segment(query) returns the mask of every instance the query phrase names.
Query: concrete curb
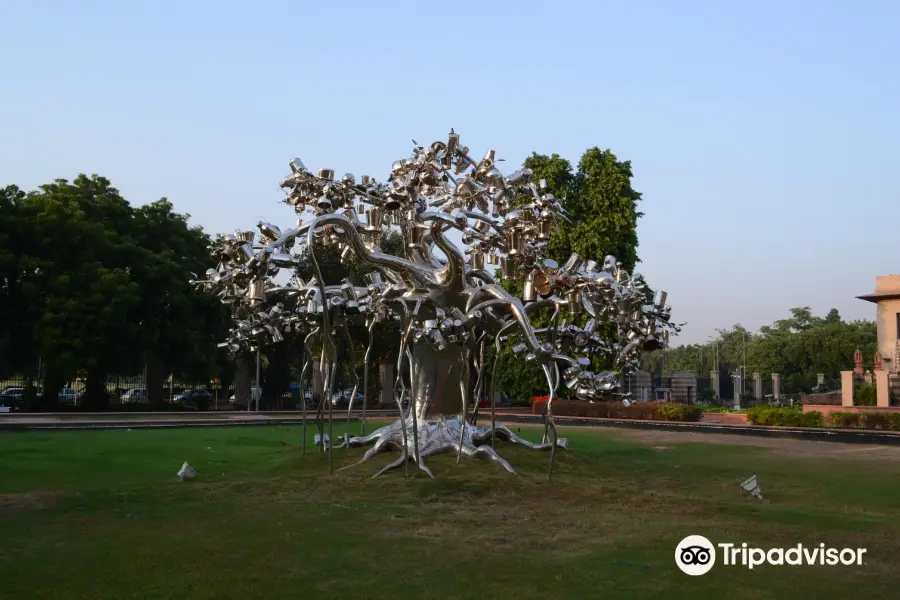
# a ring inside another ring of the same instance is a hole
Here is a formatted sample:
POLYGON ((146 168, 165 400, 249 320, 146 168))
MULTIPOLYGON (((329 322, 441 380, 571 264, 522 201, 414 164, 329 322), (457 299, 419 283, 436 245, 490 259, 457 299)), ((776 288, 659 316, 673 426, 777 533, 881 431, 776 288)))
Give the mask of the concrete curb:
MULTIPOLYGON (((149 418, 159 420, 163 417, 216 420, 227 420, 257 418, 273 418, 284 417, 299 418, 300 411, 172 411, 120 412, 22 412, 0 413, 0 424, 6 419, 13 420, 37 420, 60 419, 73 421, 82 420, 86 421, 91 420, 115 419, 124 420, 132 418, 149 418)), ((387 414, 396 412, 396 409, 369 409, 366 414, 387 414)), ((346 408, 339 410, 335 410, 335 414, 346 414, 346 408)), ((362 412, 358 410, 354 410, 353 414, 362 412)), ((314 410, 307 413, 314 414, 314 410)))
MULTIPOLYGON (((211 427, 300 425, 303 423, 302 417, 296 413, 277 414, 267 413, 250 413, 251 416, 231 415, 226 418, 211 418, 200 416, 177 415, 181 418, 147 418, 154 413, 142 413, 140 418, 125 418, 120 414, 105 413, 103 417, 96 419, 91 415, 80 415, 80 418, 73 418, 69 415, 45 413, 41 418, 18 418, 22 414, 17 412, 16 417, 0 418, 0 431, 127 429, 211 427)), ((393 416, 391 411, 367 411, 367 421, 371 420, 378 421, 388 419, 393 416)), ((334 414, 334 423, 346 422, 346 413, 334 414)), ((362 415, 354 413, 350 421, 359 421, 362 415)), ((308 416, 307 424, 315 423, 313 414, 308 416)))
MULTIPOLYGON (((777 438, 788 438, 811 441, 820 441, 842 443, 900 445, 900 433, 874 430, 810 428, 774 427, 747 425, 706 424, 695 422, 672 422, 618 419, 571 417, 554 417, 555 422, 559 425, 621 428, 666 431, 679 431, 777 438)), ((542 417, 529 415, 503 415, 502 421, 539 425, 543 423, 542 417)))
MULTIPOLYGON (((0 430, 13 431, 81 430, 152 429, 195 428, 205 427, 268 426, 295 425, 302 425, 302 420, 286 420, 228 421, 162 421, 152 422, 148 421, 136 422, 80 423, 10 423, 0 424, 0 430)), ((309 420, 308 425, 313 425, 315 421, 309 420)), ((350 421, 359 421, 355 417, 350 421)))
MULTIPOLYGON (((0 430, 15 431, 45 430, 151 429, 205 427, 262 426, 300 425, 303 421, 296 412, 231 414, 212 419, 178 413, 132 413, 127 416, 138 416, 143 418, 125 419, 121 413, 97 413, 98 419, 92 414, 83 414, 75 418, 69 413, 31 413, 26 417, 21 413, 0 417, 0 430), (163 415, 179 418, 146 418, 163 415), (54 422, 53 418, 69 418, 54 422)), ((848 429, 798 428, 692 422, 677 422, 559 416, 554 419, 558 425, 636 429, 664 431, 677 431, 792 439, 841 443, 900 445, 900 432, 848 429)), ((540 426, 544 421, 539 415, 498 413, 498 421, 540 426)), ((376 421, 394 418, 394 411, 367 411, 367 418, 376 421)), ((339 417, 335 415, 335 423, 345 421, 346 413, 339 417)), ((360 414, 355 414, 350 419, 355 422, 360 421, 360 414)), ((306 423, 314 423, 312 416, 306 423)))

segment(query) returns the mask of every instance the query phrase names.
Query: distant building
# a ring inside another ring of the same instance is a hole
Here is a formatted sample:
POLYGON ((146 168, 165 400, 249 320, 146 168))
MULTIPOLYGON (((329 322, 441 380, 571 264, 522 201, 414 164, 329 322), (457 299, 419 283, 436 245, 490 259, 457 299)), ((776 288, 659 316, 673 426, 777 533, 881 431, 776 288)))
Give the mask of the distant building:
POLYGON ((652 377, 650 373, 645 371, 636 371, 623 382, 624 386, 624 391, 631 393, 633 400, 645 402, 652 400, 652 377))
POLYGON ((660 378, 660 384, 657 390, 657 400, 681 403, 694 403, 697 398, 697 385, 698 383, 696 374, 692 372, 676 372, 664 376, 660 378))
POLYGON ((857 297, 876 304, 877 348, 883 361, 883 366, 886 371, 900 372, 900 274, 876 276, 875 291, 870 294, 857 297))

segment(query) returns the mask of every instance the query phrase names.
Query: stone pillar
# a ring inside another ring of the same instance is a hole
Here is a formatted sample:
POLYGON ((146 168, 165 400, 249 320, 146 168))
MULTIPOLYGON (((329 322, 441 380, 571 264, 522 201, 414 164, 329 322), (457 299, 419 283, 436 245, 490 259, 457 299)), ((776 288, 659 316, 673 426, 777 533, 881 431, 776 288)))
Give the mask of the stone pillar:
POLYGON ((817 385, 821 386, 822 385, 824 384, 825 380, 825 374, 821 373, 817 373, 817 385))
POLYGON ((761 401, 763 398, 763 391, 761 375, 759 372, 754 372, 752 375, 753 379, 754 391, 754 396, 757 401, 761 401))
POLYGON ((841 371, 841 386, 842 406, 847 407, 852 407, 854 403, 853 402, 855 388, 854 375, 854 371, 841 371))
POLYGON ((741 409, 741 391, 743 388, 743 381, 740 375, 735 375, 734 379, 733 379, 735 383, 733 393, 733 407, 736 411, 741 409))
POLYGON ((876 389, 876 406, 881 407, 890 407, 890 401, 889 372, 884 370, 879 370, 874 373, 876 389))
POLYGON ((772 392, 773 400, 778 401, 780 398, 780 373, 772 373, 772 392))
POLYGON ((379 369, 379 381, 381 389, 381 404, 392 407, 395 403, 394 394, 394 380, 393 365, 390 363, 381 363, 379 369))
POLYGON ((713 392, 715 401, 720 399, 720 390, 719 373, 715 371, 710 371, 710 378, 711 388, 713 392))

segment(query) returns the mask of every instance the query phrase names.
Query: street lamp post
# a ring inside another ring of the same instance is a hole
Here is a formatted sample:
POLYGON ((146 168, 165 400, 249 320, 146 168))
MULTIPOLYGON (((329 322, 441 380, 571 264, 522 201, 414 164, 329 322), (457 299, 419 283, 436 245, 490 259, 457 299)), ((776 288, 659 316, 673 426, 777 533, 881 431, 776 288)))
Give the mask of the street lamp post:
POLYGON ((746 345, 747 333, 744 329, 742 337, 742 352, 741 379, 742 383, 741 390, 742 393, 745 393, 745 389, 744 384, 746 376, 746 345))
POLYGON ((255 411, 258 412, 259 410, 259 404, 261 392, 260 387, 260 350, 257 346, 256 355, 256 373, 255 382, 256 388, 251 395, 251 402, 254 395, 256 396, 255 411))
POLYGON ((719 361, 718 338, 714 338, 711 336, 708 338, 714 342, 714 370, 717 374, 719 371, 719 361))
POLYGON ((714 392, 716 401, 720 400, 719 370, 718 349, 718 338, 714 338, 713 336, 708 336, 708 340, 710 340, 714 342, 715 353, 714 358, 714 369, 715 377, 713 382, 710 382, 715 385, 714 392))
POLYGON ((741 406, 741 390, 743 386, 743 378, 738 369, 732 375, 734 383, 733 406, 735 410, 740 410, 741 406))

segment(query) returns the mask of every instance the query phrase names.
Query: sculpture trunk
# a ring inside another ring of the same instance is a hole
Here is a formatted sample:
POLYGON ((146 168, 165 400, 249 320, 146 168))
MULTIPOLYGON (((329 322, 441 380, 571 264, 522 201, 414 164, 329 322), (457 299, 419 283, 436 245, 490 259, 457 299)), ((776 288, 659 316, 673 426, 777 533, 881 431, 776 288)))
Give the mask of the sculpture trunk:
POLYGON ((428 343, 416 342, 411 345, 413 369, 412 392, 415 403, 415 412, 418 422, 458 416, 463 412, 460 384, 463 347, 456 344, 450 345, 439 351, 428 343))

